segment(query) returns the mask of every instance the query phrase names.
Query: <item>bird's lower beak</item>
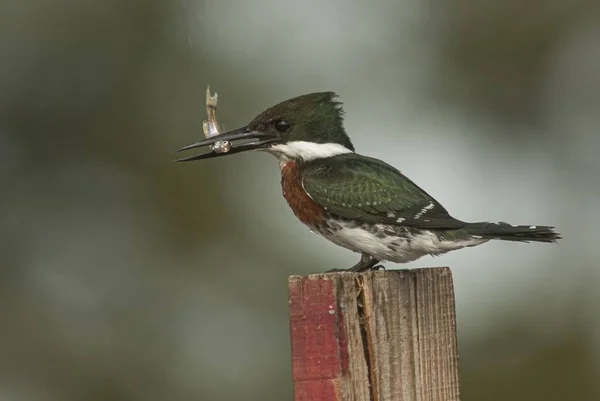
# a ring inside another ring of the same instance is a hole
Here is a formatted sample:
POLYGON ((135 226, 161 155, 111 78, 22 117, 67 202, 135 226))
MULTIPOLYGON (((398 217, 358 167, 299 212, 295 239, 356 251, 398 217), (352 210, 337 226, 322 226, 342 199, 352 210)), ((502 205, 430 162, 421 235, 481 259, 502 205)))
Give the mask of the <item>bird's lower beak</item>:
POLYGON ((231 143, 231 148, 229 151, 220 153, 213 150, 202 154, 181 158, 174 161, 179 162, 184 162, 218 157, 250 150, 254 150, 262 148, 278 139, 277 137, 273 135, 249 130, 246 126, 238 129, 208 138, 181 148, 177 152, 184 151, 197 148, 206 147, 220 141, 226 141, 231 143))

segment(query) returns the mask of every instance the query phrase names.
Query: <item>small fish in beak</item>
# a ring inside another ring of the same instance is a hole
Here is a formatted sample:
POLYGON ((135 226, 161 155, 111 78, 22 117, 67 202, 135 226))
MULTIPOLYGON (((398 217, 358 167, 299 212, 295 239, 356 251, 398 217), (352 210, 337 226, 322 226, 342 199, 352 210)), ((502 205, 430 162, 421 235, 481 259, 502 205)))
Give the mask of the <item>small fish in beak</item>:
POLYGON ((216 117, 217 99, 217 93, 211 96, 210 88, 207 88, 206 99, 206 107, 208 120, 203 122, 203 128, 205 139, 189 145, 188 145, 176 151, 179 152, 206 147, 208 148, 209 152, 187 157, 176 159, 175 162, 185 162, 204 159, 214 158, 246 151, 259 149, 269 145, 278 139, 277 135, 252 131, 246 127, 242 127, 228 132, 222 133, 216 117))
MULTIPOLYGON (((207 87, 206 96, 206 107, 208 120, 203 122, 203 128, 204 134, 207 139, 221 134, 219 124, 217 120, 216 113, 218 97, 218 94, 211 95, 210 87, 207 87)), ((231 149, 231 143, 228 141, 218 141, 213 144, 209 145, 209 149, 217 153, 228 153, 231 149)))

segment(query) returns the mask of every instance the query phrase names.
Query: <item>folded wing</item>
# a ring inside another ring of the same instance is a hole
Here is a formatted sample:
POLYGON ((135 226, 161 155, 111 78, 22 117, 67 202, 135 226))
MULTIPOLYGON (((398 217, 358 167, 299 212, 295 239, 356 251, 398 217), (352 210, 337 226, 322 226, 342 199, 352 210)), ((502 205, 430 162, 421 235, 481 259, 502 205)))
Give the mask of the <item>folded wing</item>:
POLYGON ((304 165, 302 173, 302 186, 309 196, 332 214, 343 218, 356 219, 370 223, 381 223, 427 229, 456 229, 464 227, 466 223, 455 219, 433 198, 393 167, 379 160, 351 153, 325 159, 319 159, 304 165))

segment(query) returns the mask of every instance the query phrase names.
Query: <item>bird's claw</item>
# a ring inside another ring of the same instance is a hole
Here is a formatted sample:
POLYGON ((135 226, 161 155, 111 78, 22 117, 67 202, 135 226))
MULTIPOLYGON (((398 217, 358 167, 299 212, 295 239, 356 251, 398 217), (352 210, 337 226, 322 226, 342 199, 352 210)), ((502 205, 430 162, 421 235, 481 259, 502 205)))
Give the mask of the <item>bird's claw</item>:
MULTIPOLYGON (((357 272, 369 271, 369 270, 373 271, 377 271, 381 270, 385 271, 386 270, 384 266, 382 265, 377 265, 365 270, 358 270, 357 272)), ((325 271, 325 273, 344 272, 349 272, 356 271, 351 268, 347 269, 339 269, 335 268, 337 269, 333 269, 325 271)))

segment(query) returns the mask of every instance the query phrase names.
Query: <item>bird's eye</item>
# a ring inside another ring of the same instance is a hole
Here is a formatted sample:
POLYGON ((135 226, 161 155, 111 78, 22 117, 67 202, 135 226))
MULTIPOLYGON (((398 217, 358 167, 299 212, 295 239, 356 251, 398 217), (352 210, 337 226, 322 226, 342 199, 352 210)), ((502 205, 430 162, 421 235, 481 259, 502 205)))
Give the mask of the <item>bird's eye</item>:
POLYGON ((288 131, 291 127, 291 123, 288 121, 283 119, 279 119, 274 121, 274 126, 277 131, 281 133, 288 131))

